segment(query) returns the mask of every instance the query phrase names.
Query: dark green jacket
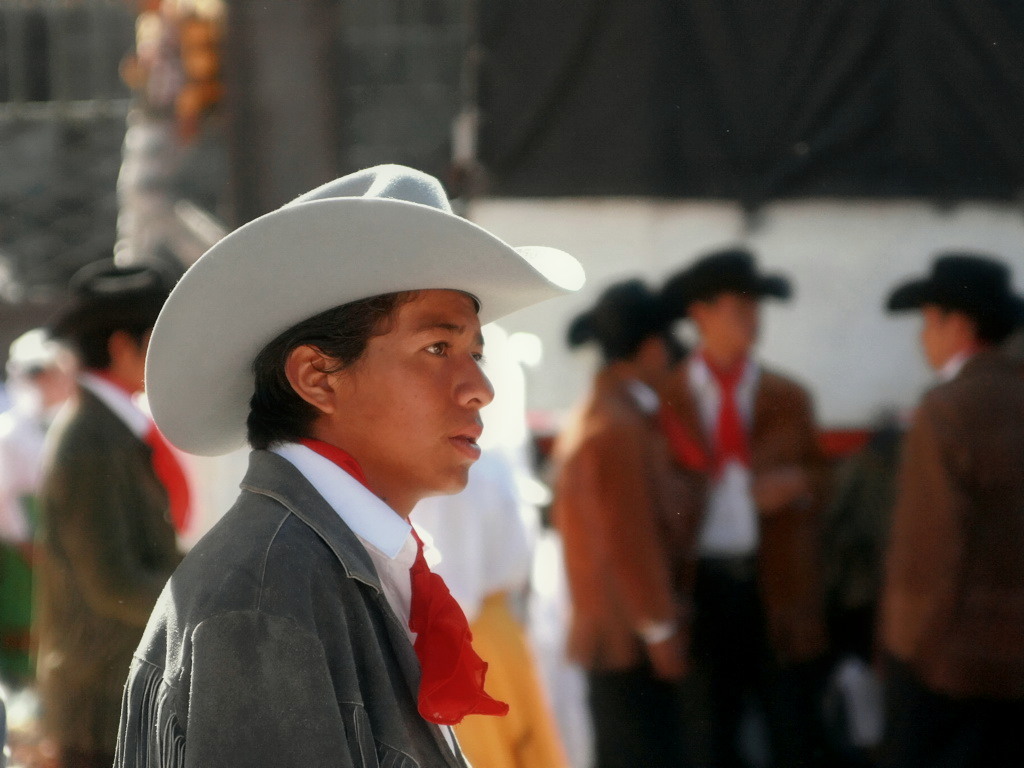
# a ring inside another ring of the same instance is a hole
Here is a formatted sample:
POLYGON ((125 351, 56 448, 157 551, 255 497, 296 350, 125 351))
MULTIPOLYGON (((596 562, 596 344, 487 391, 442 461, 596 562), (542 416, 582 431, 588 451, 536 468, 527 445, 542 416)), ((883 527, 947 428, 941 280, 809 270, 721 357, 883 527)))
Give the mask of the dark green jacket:
POLYGON ((151 467, 149 449, 96 396, 82 389, 76 403, 63 413, 54 427, 52 451, 40 494, 42 521, 37 566, 39 581, 37 615, 39 687, 47 729, 62 747, 113 754, 123 683, 146 622, 159 593, 180 560, 173 529, 167 517, 167 495, 151 467))
POLYGON ((254 451, 238 502, 187 556, 163 592, 136 655, 125 692, 116 768, 249 768, 253 766, 361 768, 465 768, 465 762, 449 750, 438 727, 422 719, 415 708, 420 668, 404 626, 389 606, 368 553, 342 519, 287 460, 267 451, 254 451))

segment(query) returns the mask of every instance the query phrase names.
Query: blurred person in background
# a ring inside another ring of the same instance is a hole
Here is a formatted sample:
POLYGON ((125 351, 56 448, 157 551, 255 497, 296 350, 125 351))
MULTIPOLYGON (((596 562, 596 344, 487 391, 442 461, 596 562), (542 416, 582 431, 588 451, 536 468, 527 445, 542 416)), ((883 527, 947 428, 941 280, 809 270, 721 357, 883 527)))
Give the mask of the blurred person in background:
POLYGON ((786 277, 759 273, 753 254, 737 247, 706 254, 668 280, 661 295, 675 316, 688 317, 696 327, 700 344, 683 366, 669 399, 681 421, 701 436, 710 460, 708 501, 700 513, 691 654, 693 669, 686 682, 687 736, 697 765, 742 766, 766 760, 773 766, 815 766, 823 744, 819 706, 826 646, 819 562, 819 513, 825 501, 823 461, 818 449, 811 398, 801 386, 762 365, 754 356, 760 328, 760 302, 768 296, 786 300, 792 291, 786 277))
POLYGON ((590 393, 556 441, 553 455, 556 475, 552 518, 562 538, 572 609, 567 653, 586 670, 597 768, 674 767, 686 765, 677 688, 687 669, 689 613, 683 580, 703 490, 702 475, 680 469, 660 425, 661 399, 658 392, 668 378, 672 363, 667 318, 657 297, 641 281, 631 280, 606 288, 592 309, 573 320, 568 333, 570 347, 596 343, 603 359, 590 393))
POLYGON ((73 361, 68 350, 50 338, 45 329, 34 329, 22 335, 11 344, 6 369, 8 386, 12 396, 12 408, 0 415, 0 675, 7 684, 17 687, 31 682, 30 642, 32 590, 32 548, 38 520, 36 496, 41 478, 45 435, 58 410, 71 394, 73 386, 73 361))
POLYGON ((539 527, 539 511, 527 498, 536 481, 529 470, 525 404, 525 382, 519 362, 512 356, 505 331, 494 324, 483 327, 486 355, 483 368, 495 391, 494 400, 480 411, 485 430, 479 441, 481 456, 471 470, 466 488, 458 494, 424 499, 415 507, 410 518, 441 557, 431 568, 441 575, 469 620, 475 649, 488 661, 487 687, 490 694, 509 704, 509 714, 502 718, 470 715, 454 728, 461 747, 474 768, 565 768, 569 765, 524 627, 533 553, 539 527))
POLYGON ((40 491, 41 525, 38 553, 37 673, 46 734, 56 742, 64 768, 109 767, 113 762, 122 691, 131 659, 160 590, 180 560, 172 520, 180 516, 188 495, 180 469, 147 414, 135 402, 142 389, 145 356, 152 327, 171 286, 161 269, 140 266, 122 269, 105 260, 83 268, 74 278, 72 306, 54 323, 53 336, 67 342, 79 358, 80 367, 74 399, 53 424, 47 467, 40 491))
POLYGON ((886 301, 891 312, 918 310, 922 317, 920 343, 929 366, 935 371, 939 382, 923 396, 905 441, 887 559, 881 610, 881 645, 885 655, 887 726, 881 763, 892 768, 1010 767, 1024 765, 1024 497, 1024 384, 1017 364, 996 348, 1024 318, 1024 300, 1012 292, 1008 267, 987 255, 957 252, 937 256, 928 275, 899 285, 886 301))
POLYGON ((877 419, 862 447, 836 463, 834 493, 822 517, 822 546, 826 613, 833 665, 824 702, 831 763, 836 768, 856 768, 871 765, 883 732, 883 706, 880 676, 873 664, 885 554, 895 498, 895 481, 905 426, 904 415, 887 411, 877 419))

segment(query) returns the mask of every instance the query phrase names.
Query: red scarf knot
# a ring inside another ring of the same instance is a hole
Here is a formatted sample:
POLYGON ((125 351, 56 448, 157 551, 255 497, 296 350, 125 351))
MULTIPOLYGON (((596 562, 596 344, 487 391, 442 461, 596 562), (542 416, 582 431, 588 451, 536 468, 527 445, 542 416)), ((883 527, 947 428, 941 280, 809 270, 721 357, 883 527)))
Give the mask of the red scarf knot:
POLYGON ((488 666, 472 648, 472 634, 465 615, 440 576, 430 571, 423 554, 423 542, 413 530, 417 545, 416 559, 410 570, 412 585, 412 599, 409 627, 417 636, 413 646, 421 665, 421 678, 418 701, 418 712, 427 720, 444 725, 456 725, 468 714, 504 716, 509 712, 508 704, 492 699, 484 690, 484 680, 488 666))

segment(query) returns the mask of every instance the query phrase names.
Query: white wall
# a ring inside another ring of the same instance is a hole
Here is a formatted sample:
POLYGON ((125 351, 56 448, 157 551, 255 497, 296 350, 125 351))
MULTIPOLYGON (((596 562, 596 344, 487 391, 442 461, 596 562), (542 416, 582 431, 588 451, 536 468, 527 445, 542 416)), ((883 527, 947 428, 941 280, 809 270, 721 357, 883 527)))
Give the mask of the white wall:
POLYGON ((580 294, 519 312, 501 322, 508 331, 534 332, 544 341, 544 363, 528 373, 529 405, 535 410, 563 413, 584 390, 597 360, 593 353, 569 353, 563 344, 564 330, 573 315, 586 308, 609 282, 638 275, 655 284, 710 248, 737 242, 747 243, 759 256, 764 269, 786 272, 794 282, 795 298, 787 303, 767 302, 761 357, 801 380, 814 391, 821 423, 830 427, 867 425, 882 409, 910 407, 930 378, 917 349, 917 314, 889 316, 881 308, 886 294, 902 278, 925 272, 935 251, 959 247, 988 251, 1011 263, 1018 291, 1024 289, 1024 208, 976 202, 942 210, 920 201, 858 202, 807 201, 776 203, 749 219, 732 203, 658 201, 635 199, 483 200, 473 202, 467 216, 513 245, 551 245, 572 253, 585 264, 589 282, 580 294))

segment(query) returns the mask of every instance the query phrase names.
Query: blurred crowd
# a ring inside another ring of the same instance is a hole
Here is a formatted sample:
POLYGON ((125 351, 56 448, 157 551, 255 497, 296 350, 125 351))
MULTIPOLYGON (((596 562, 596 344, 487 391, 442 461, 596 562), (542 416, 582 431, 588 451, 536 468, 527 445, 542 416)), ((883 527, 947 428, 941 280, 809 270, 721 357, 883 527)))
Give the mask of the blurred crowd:
MULTIPOLYGON (((1013 293, 1010 270, 992 256, 968 253, 940 253, 928 273, 877 298, 890 312, 920 312, 922 351, 936 378, 911 417, 893 416, 841 456, 823 443, 808 390, 758 358, 762 301, 790 298, 791 276, 763 273, 749 250, 730 248, 702 255, 657 287, 636 278, 611 285, 565 330, 569 347, 596 346, 602 363, 546 456, 526 427, 525 379, 501 327, 487 326, 485 364, 498 396, 484 411, 483 455, 462 494, 425 500, 412 512, 433 569, 442 574, 471 624, 477 650, 490 664, 487 692, 512 706, 508 718, 469 716, 455 731, 475 768, 591 768, 681 766, 1024 766, 1024 370, 1006 342, 1024 321, 1024 301, 1013 293), (690 325, 693 349, 679 341, 680 323, 690 325)), ((195 526, 196 473, 156 430, 145 404, 143 377, 148 336, 175 277, 155 264, 125 269, 104 263, 87 267, 75 280, 73 305, 48 328, 31 330, 12 345, 6 372, 7 409, 0 417, 0 665, 10 719, 11 765, 110 766, 127 668, 158 594, 181 557, 183 531, 195 526)))

